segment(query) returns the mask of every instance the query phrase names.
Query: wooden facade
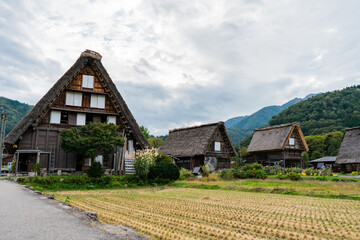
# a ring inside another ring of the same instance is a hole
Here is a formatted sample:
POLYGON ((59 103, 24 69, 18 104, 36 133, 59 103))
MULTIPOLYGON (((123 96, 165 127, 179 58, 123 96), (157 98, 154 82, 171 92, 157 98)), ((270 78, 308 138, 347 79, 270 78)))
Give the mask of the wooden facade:
POLYGON ((336 164, 340 165, 340 167, 341 171, 346 172, 360 171, 360 127, 353 127, 355 128, 347 129, 343 140, 340 147, 338 155, 335 162, 336 164))
POLYGON ((159 152, 168 155, 172 156, 176 164, 179 168, 183 168, 191 170, 198 166, 210 165, 214 167, 213 170, 218 169, 231 168, 231 157, 237 155, 229 136, 227 133, 223 122, 220 122, 198 126, 171 130, 163 145, 160 147, 159 152))
POLYGON ((244 157, 247 163, 251 163, 256 162, 266 166, 298 167, 302 167, 302 158, 301 156, 303 151, 308 151, 308 147, 302 133, 299 125, 295 123, 292 124, 282 125, 260 129, 256 129, 248 148, 248 154, 244 157))
MULTIPOLYGON (((52 170, 85 171, 91 163, 88 162, 76 153, 69 153, 62 150, 60 143, 60 134, 61 130, 88 124, 90 122, 110 122, 119 126, 119 131, 125 135, 127 149, 121 149, 118 151, 131 151, 148 147, 149 145, 147 141, 123 99, 101 63, 101 57, 98 53, 87 50, 81 54, 79 58, 75 63, 55 84, 46 94, 9 134, 5 140, 6 148, 9 153, 18 153, 19 171, 29 171, 36 162, 40 162, 40 167, 52 170), (37 153, 38 149, 41 153, 37 153)), ((112 155, 108 158, 102 158, 103 167, 109 169, 115 169, 115 155, 112 155)), ((122 153, 118 152, 118 158, 122 153)))

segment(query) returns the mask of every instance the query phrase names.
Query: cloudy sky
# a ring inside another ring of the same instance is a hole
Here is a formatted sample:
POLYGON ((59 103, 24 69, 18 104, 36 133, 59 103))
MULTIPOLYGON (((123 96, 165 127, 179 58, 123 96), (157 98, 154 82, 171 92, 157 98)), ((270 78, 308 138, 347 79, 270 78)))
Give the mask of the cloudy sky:
POLYGON ((250 114, 265 106, 282 104, 295 97, 303 97, 310 93, 323 92, 360 84, 360 1, 320 1, 282 1, 240 0, 230 1, 211 0, 173 1, 150 0, 144 1, 96 1, 12 1, 0 0, 0 95, 34 105, 77 59, 83 50, 90 49, 99 52, 103 57, 102 62, 109 73, 139 124, 147 126, 153 135, 165 134, 172 128, 225 120, 231 117, 250 114))

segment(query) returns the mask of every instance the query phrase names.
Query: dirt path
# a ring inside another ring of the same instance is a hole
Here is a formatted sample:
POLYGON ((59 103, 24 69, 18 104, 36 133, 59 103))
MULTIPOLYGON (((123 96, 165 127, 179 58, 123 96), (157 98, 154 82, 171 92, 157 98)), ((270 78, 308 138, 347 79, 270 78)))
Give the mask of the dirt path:
POLYGON ((89 240, 102 239, 106 240, 121 239, 149 239, 138 235, 133 229, 123 226, 115 226, 103 224, 93 221, 82 212, 36 193, 12 182, 0 180, 0 239, 35 239, 39 240, 46 239, 54 239, 79 240, 83 239, 89 240))

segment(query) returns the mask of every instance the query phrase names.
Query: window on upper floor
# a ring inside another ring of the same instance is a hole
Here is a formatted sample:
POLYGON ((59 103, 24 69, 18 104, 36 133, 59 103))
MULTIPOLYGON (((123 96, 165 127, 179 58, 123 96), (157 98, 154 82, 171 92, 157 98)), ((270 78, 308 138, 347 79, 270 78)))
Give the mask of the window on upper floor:
POLYGON ((221 143, 219 142, 215 142, 214 145, 214 150, 217 151, 221 151, 221 143))
POLYGON ((65 104, 71 106, 82 106, 82 93, 80 92, 75 92, 67 91, 66 94, 66 99, 65 104))
POLYGON ((295 138, 289 138, 289 145, 295 145, 295 138))
POLYGON ((50 113, 50 123, 53 124, 60 124, 61 120, 61 111, 56 111, 52 110, 50 113))
POLYGON ((85 88, 91 88, 92 90, 94 83, 94 76, 88 75, 82 75, 82 87, 85 88))
POLYGON ((90 105, 91 108, 100 108, 104 109, 105 107, 105 95, 93 94, 91 94, 91 98, 90 105))
POLYGON ((100 162, 102 166, 103 164, 103 156, 101 155, 97 155, 99 156, 96 156, 94 161, 96 162, 100 162))

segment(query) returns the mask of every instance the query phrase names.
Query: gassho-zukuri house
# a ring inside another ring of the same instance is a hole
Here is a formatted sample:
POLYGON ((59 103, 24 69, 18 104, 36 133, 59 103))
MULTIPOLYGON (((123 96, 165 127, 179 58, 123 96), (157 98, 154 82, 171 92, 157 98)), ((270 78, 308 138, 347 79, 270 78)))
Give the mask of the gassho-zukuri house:
POLYGON ((341 171, 347 172, 358 171, 360 170, 360 127, 353 127, 355 128, 347 129, 343 140, 340 147, 338 155, 336 159, 335 163, 340 165, 341 171))
POLYGON ((159 153, 171 156, 178 167, 192 170, 196 167, 207 165, 209 166, 211 171, 218 169, 231 168, 231 157, 236 156, 236 151, 222 121, 216 123, 206 124, 204 125, 170 130, 168 136, 159 150, 159 153))
POLYGON ((302 167, 302 152, 308 151, 308 147, 300 127, 296 122, 291 124, 287 124, 275 126, 259 129, 255 129, 252 139, 247 150, 248 154, 244 158, 246 159, 246 163, 251 163, 256 162, 266 166, 266 165, 271 166, 294 167, 302 167))
MULTIPOLYGON (((32 109, 13 129, 7 136, 5 140, 5 145, 8 153, 14 154, 14 158, 17 162, 16 172, 26 172, 31 171, 33 165, 38 162, 41 168, 46 168, 50 171, 60 170, 69 171, 86 171, 93 161, 101 162, 105 169, 123 172, 127 171, 125 163, 135 159, 135 150, 149 147, 149 144, 138 125, 125 102, 101 62, 101 55, 93 51, 85 50, 73 65, 53 86, 32 109), (62 150, 60 143, 60 130, 84 125, 90 122, 106 122, 119 125, 119 131, 124 134, 125 146, 107 158, 99 156, 94 159, 84 159, 76 153, 68 153, 62 150)), ((130 163, 128 167, 129 172, 134 170, 130 163)))

